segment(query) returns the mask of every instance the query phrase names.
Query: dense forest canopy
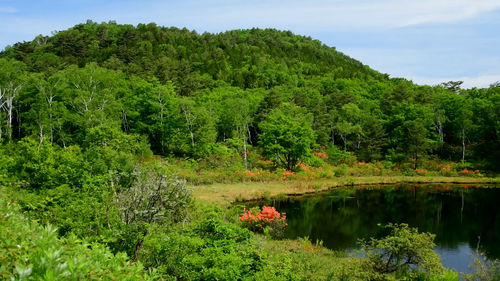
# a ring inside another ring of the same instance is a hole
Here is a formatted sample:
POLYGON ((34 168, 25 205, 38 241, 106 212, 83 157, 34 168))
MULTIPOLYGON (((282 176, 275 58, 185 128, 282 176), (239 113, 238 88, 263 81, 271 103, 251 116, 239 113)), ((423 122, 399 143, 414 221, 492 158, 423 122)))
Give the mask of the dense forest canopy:
POLYGON ((287 32, 270 29, 235 30, 217 34, 201 34, 185 29, 159 27, 155 24, 121 25, 112 22, 99 24, 89 21, 49 36, 38 36, 33 41, 20 43, 7 47, 0 55, 0 96, 1 112, 0 139, 4 144, 29 137, 61 147, 76 146, 87 150, 97 143, 112 144, 135 143, 127 150, 151 149, 154 154, 201 159, 230 149, 245 157, 252 148, 290 170, 301 160, 311 158, 311 151, 325 149, 330 146, 355 154, 362 161, 387 160, 396 163, 415 158, 416 167, 420 158, 435 157, 448 160, 478 163, 485 169, 500 169, 500 84, 488 88, 463 90, 457 82, 444 83, 438 86, 420 86, 401 78, 390 78, 316 40, 287 32), (284 136, 301 135, 300 141, 287 142, 284 136), (305 129, 300 132, 294 131, 295 126, 305 129))

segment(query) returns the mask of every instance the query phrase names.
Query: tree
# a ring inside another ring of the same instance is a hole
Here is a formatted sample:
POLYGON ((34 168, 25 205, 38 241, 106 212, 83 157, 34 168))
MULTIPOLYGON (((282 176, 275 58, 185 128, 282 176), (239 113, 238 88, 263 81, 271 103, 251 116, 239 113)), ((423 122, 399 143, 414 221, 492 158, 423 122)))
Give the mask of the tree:
POLYGON ((190 148, 186 152, 195 157, 204 157, 210 153, 210 146, 215 142, 217 134, 215 126, 218 116, 214 116, 209 110, 209 109, 200 104, 197 104, 195 100, 184 97, 179 100, 179 109, 184 118, 184 123, 183 125, 185 132, 187 129, 188 141, 183 144, 189 143, 190 148))
POLYGON ((244 160, 244 164, 245 170, 248 170, 247 155, 247 144, 250 137, 250 131, 249 126, 252 122, 252 117, 251 106, 250 102, 245 95, 241 95, 233 95, 225 98, 222 104, 223 112, 219 118, 226 122, 226 126, 231 128, 231 134, 236 141, 242 148, 242 152, 244 160))
MULTIPOLYGON (((6 111, 6 116, 7 136, 9 140, 12 139, 12 130, 14 114, 15 103, 18 96, 25 83, 26 75, 24 70, 25 66, 23 63, 17 61, 0 58, 0 110, 6 111)), ((2 138, 2 129, 0 125, 0 141, 2 138)))
POLYGON ((457 113, 457 120, 461 138, 462 150, 461 159, 462 157, 462 163, 465 163, 466 147, 466 143, 468 136, 470 132, 474 126, 472 119, 473 113, 470 107, 470 103, 462 98, 462 102, 458 112, 457 113))
POLYGON ((418 269, 423 270, 429 273, 438 273, 442 272, 443 268, 441 264, 439 255, 433 251, 435 234, 426 233, 419 233, 417 228, 412 228, 405 224, 389 224, 385 227, 390 231, 389 235, 383 238, 379 239, 372 238, 367 241, 360 241, 362 249, 368 259, 369 259, 374 270, 381 273, 390 273, 402 270, 413 270, 418 269))
POLYGON ((415 160, 414 161, 414 168, 417 169, 420 158, 423 155, 432 148, 431 141, 427 137, 429 131, 422 122, 422 120, 411 120, 404 123, 404 128, 406 129, 408 138, 407 141, 408 141, 407 148, 407 153, 412 156, 415 160))
POLYGON ((436 137, 432 129, 435 121, 434 114, 429 107, 419 104, 410 104, 408 101, 397 105, 394 110, 393 114, 390 118, 389 122, 391 127, 391 135, 390 139, 392 144, 398 153, 402 153, 408 157, 414 158, 414 168, 417 168, 420 160, 424 157, 435 147, 436 137))
MULTIPOLYGON (((142 102, 150 105, 148 106, 141 105, 143 110, 148 110, 149 112, 147 129, 150 133, 152 146, 156 148, 160 146, 158 150, 164 154, 171 150, 171 144, 175 139, 176 130, 181 126, 180 122, 181 118, 178 108, 178 101, 172 83, 168 83, 167 85, 158 85, 155 83, 153 88, 146 92, 142 102)), ((131 110, 137 110, 132 107, 131 110)))
POLYGON ((118 100, 120 94, 127 91, 126 86, 126 82, 122 73, 109 70, 100 67, 93 63, 83 68, 71 67, 54 75, 51 80, 60 81, 52 92, 61 100, 69 111, 69 115, 65 119, 71 123, 72 134, 75 142, 80 142, 84 137, 85 130, 110 123, 120 123, 122 117, 121 110, 118 100))
MULTIPOLYGON (((448 127, 446 129, 448 133, 447 140, 450 145, 453 144, 461 147, 460 159, 465 163, 467 145, 470 141, 472 134, 479 125, 480 124, 474 124, 474 116, 478 121, 482 118, 473 112, 474 109, 479 111, 482 99, 473 100, 472 97, 465 95, 459 95, 455 93, 443 93, 442 102, 442 106, 446 113, 446 124, 448 127), (480 103, 480 104, 473 104, 475 101, 480 103)), ((482 111, 486 111, 484 114, 489 115, 488 110, 489 104, 487 101, 482 111)), ((476 131, 476 139, 479 135, 476 131)), ((488 127, 487 131, 491 131, 488 127)))
POLYGON ((158 167, 141 167, 137 166, 134 170, 133 174, 135 179, 130 187, 120 190, 115 185, 115 180, 110 181, 112 188, 116 195, 116 201, 121 219, 126 226, 132 231, 136 233, 133 251, 134 260, 136 260, 144 239, 148 232, 148 226, 152 223, 178 222, 183 219, 186 213, 186 208, 190 202, 191 196, 190 190, 186 188, 186 181, 176 178, 169 177, 158 167))
POLYGON ((361 124, 360 126, 361 112, 357 105, 352 103, 344 105, 338 113, 337 118, 337 123, 333 126, 340 136, 344 144, 344 151, 347 151, 347 147, 349 140, 350 136, 355 136, 357 140, 349 142, 355 142, 354 147, 359 148, 360 143, 362 134, 363 134, 361 124))
POLYGON ((48 137, 49 141, 53 143, 60 139, 64 146, 64 140, 60 131, 62 118, 66 110, 65 106, 61 103, 59 97, 55 94, 55 89, 60 82, 60 77, 50 77, 47 79, 41 75, 33 75, 29 82, 31 87, 27 87, 27 89, 22 97, 24 104, 28 104, 29 111, 23 113, 22 115, 24 120, 23 125, 23 129, 26 129, 38 135, 40 144, 48 137))
POLYGON ((460 91, 461 86, 463 83, 463 81, 447 81, 449 82, 444 82, 439 85, 440 86, 451 91, 455 93, 459 93, 460 91))
POLYGON ((285 104, 282 108, 274 109, 269 115, 266 120, 260 123, 261 133, 259 143, 264 150, 264 154, 269 157, 273 157, 275 162, 288 170, 293 170, 302 158, 310 155, 315 139, 315 135, 311 125, 312 121, 311 115, 306 114, 302 108, 289 104, 285 104))
POLYGON ((360 149, 356 153, 360 158, 366 161, 376 160, 382 158, 382 149, 387 143, 387 135, 383 126, 382 120, 378 119, 375 115, 365 112, 362 116, 363 138, 360 149))

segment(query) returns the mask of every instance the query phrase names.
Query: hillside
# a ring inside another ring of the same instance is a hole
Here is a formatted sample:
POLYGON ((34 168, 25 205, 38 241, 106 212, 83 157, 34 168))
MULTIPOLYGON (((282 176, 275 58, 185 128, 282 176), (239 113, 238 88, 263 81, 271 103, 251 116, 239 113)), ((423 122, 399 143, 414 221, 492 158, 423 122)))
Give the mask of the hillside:
MULTIPOLYGON (((283 238, 289 217, 282 211, 269 206, 250 210, 239 204, 229 205, 236 201, 319 192, 336 186, 406 182, 461 182, 462 208, 464 190, 471 188, 473 183, 499 183, 493 177, 500 169, 500 83, 484 89, 461 90, 459 81, 435 86, 420 86, 402 78, 390 78, 316 40, 286 32, 268 29, 237 30, 218 34, 200 34, 184 29, 158 27, 154 24, 133 26, 89 21, 48 37, 39 36, 30 42, 19 43, 0 52, 0 227, 13 234, 0 242, 7 251, 0 252, 0 276, 31 280, 39 278, 120 279, 124 274, 133 279, 184 280, 458 280, 458 274, 444 270, 434 250, 434 236, 403 225, 389 225, 392 230, 388 239, 411 250, 406 263, 388 267, 393 255, 381 263, 377 253, 401 248, 380 240, 365 241, 363 257, 352 257, 343 252, 329 250, 306 239, 275 241, 283 238), (91 254, 90 263, 77 260, 91 254), (34 245, 43 250, 21 251, 34 245)), ((441 190, 447 193, 450 186, 446 185, 441 190)))
MULTIPOLYGON (((485 89, 459 90, 459 84, 451 83, 436 87, 418 86, 402 78, 389 79, 387 75, 381 74, 316 40, 286 32, 268 29, 236 30, 218 34, 200 34, 184 29, 159 27, 154 24, 120 25, 112 22, 99 24, 90 21, 47 37, 39 36, 30 42, 18 43, 1 53, 4 72, 13 69, 2 77, 2 86, 7 85, 11 78, 23 85, 10 108, 4 110, 3 132, 16 140, 33 134, 42 138, 50 131, 50 141, 63 146, 70 144, 83 145, 89 130, 105 124, 127 133, 145 137, 155 154, 202 158, 217 152, 219 146, 246 150, 228 139, 257 146, 262 132, 262 124, 270 113, 299 116, 295 121, 313 130, 304 155, 315 149, 334 145, 341 150, 352 152, 359 160, 368 161, 385 159, 398 164, 412 158, 418 161, 431 155, 448 160, 477 162, 482 168, 497 169, 499 156, 499 85, 485 89), (39 110, 56 104, 59 108, 53 113, 39 110), (54 96, 49 104, 44 95, 54 96), (8 77, 16 72, 17 78, 8 77)), ((273 159, 273 153, 261 142, 262 153, 273 159)))
POLYGON ((385 77, 330 47, 308 37, 299 36, 289 32, 267 29, 237 30, 216 34, 205 33, 200 35, 195 32, 184 29, 159 27, 155 24, 119 25, 114 23, 100 24, 89 22, 60 32, 50 37, 39 36, 30 42, 18 43, 4 52, 2 56, 14 58, 27 64, 29 70, 35 72, 53 72, 74 64, 82 67, 91 62, 96 62, 100 66, 144 77, 154 76, 162 82, 174 81, 181 95, 187 95, 206 87, 213 87, 216 81, 222 80, 232 86, 243 88, 270 88, 280 85, 296 85, 316 76, 329 76, 337 78, 380 78, 385 77))

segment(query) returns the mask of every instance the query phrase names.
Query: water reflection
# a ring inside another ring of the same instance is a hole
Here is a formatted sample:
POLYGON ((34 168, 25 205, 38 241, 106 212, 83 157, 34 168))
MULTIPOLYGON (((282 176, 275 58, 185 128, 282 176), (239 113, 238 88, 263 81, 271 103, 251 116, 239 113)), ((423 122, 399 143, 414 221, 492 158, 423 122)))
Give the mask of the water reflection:
POLYGON ((287 213, 289 226, 286 235, 291 238, 308 236, 311 240, 322 240, 325 246, 334 249, 352 249, 356 247, 358 239, 380 236, 382 230, 377 224, 396 223, 407 223, 424 231, 436 234, 437 251, 442 256, 443 264, 448 267, 465 272, 470 261, 470 254, 478 245, 491 258, 500 258, 500 188, 479 188, 479 186, 461 186, 439 185, 429 186, 403 185, 401 186, 377 186, 358 188, 339 189, 322 195, 290 199, 264 203, 275 205, 279 211, 287 213))

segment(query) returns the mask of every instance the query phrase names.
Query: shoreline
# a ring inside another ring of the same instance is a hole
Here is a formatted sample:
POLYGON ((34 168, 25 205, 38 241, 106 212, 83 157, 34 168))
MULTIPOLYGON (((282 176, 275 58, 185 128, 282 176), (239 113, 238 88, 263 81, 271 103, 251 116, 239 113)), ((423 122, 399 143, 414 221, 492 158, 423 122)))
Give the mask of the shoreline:
POLYGON ((214 203, 221 205, 228 205, 239 202, 247 202, 272 199, 279 197, 288 197, 308 195, 324 192, 340 187, 373 185, 410 184, 500 184, 500 178, 449 177, 435 176, 370 176, 366 177, 341 177, 334 179, 324 179, 305 181, 292 180, 288 181, 250 182, 228 183, 217 183, 205 185, 189 186, 192 188, 194 197, 202 201, 214 203))

